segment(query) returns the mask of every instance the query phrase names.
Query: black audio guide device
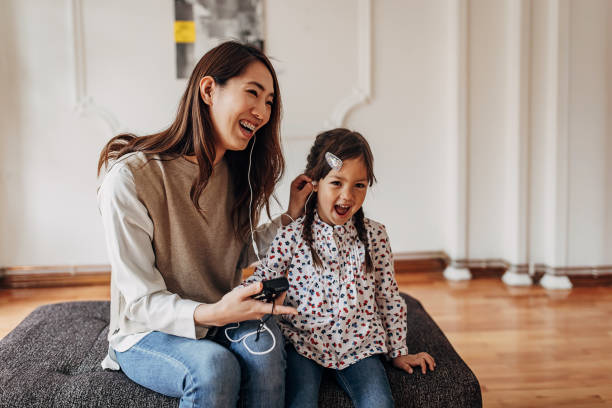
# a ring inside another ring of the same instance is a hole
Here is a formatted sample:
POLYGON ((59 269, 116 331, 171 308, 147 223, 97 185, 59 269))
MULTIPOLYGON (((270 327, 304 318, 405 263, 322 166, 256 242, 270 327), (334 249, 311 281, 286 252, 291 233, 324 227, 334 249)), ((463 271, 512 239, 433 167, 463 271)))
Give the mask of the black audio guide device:
POLYGON ((253 295, 252 298, 258 300, 266 302, 271 302, 279 296, 283 292, 287 291, 289 287, 289 283, 286 277, 282 277, 264 281, 263 282, 263 286, 262 291, 257 294, 253 295))

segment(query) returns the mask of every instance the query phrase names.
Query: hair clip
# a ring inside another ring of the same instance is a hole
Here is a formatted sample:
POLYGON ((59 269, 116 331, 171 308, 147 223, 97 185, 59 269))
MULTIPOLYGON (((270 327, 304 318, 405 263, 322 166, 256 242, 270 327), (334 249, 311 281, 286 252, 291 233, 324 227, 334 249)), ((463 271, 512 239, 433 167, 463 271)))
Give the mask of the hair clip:
POLYGON ((327 162, 331 168, 339 172, 343 164, 342 160, 333 154, 329 152, 325 152, 325 158, 327 162))

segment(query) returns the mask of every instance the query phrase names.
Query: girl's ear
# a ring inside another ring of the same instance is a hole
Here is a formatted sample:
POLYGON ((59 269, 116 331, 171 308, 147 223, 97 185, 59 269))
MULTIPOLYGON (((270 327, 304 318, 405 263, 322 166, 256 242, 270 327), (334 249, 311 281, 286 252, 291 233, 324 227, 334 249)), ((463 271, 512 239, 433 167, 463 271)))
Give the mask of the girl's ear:
POLYGON ((211 76, 204 76, 200 81, 199 88, 201 97, 205 104, 212 106, 212 96, 213 96, 216 84, 214 80, 211 76))
POLYGON ((316 192, 318 191, 318 182, 316 181, 312 181, 313 191, 316 192))

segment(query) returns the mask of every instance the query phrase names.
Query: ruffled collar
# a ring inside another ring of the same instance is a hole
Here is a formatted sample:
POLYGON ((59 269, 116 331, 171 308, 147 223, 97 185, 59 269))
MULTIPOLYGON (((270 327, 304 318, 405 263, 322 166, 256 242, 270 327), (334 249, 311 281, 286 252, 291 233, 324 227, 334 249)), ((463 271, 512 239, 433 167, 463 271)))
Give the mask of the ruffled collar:
POLYGON ((357 238, 358 236, 357 230, 352 217, 345 224, 339 225, 330 225, 323 221, 319 216, 317 211, 315 210, 313 225, 313 230, 315 233, 317 232, 325 236, 329 236, 335 234, 342 238, 357 238))

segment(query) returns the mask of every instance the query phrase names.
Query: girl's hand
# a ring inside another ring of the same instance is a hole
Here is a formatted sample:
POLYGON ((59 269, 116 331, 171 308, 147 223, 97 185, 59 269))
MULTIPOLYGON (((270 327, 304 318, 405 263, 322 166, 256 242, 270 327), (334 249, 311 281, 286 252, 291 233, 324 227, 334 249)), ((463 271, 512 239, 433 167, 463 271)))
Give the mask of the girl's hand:
POLYGON ((313 189, 312 181, 308 176, 301 174, 292 181, 290 189, 290 196, 288 210, 286 213, 289 216, 282 217, 282 221, 283 225, 287 225, 294 220, 303 215, 306 201, 313 189))
POLYGON ((413 373, 413 367, 421 366, 423 375, 424 373, 425 375, 427 366, 429 366, 430 371, 433 371, 436 365, 436 364, 432 356, 425 352, 423 352, 416 354, 411 354, 400 356, 393 358, 393 365, 397 367, 406 371, 411 374, 413 373))
MULTIPOLYGON (((202 304, 195 308, 194 319, 197 325, 212 326, 223 326, 230 323, 259 319, 272 312, 272 304, 252 299, 251 296, 259 293, 262 289, 262 282, 256 282, 244 287, 238 287, 226 294, 216 304, 202 304)), ((286 294, 285 292, 274 301, 274 314, 285 314, 298 315, 296 308, 282 305, 286 294)))

